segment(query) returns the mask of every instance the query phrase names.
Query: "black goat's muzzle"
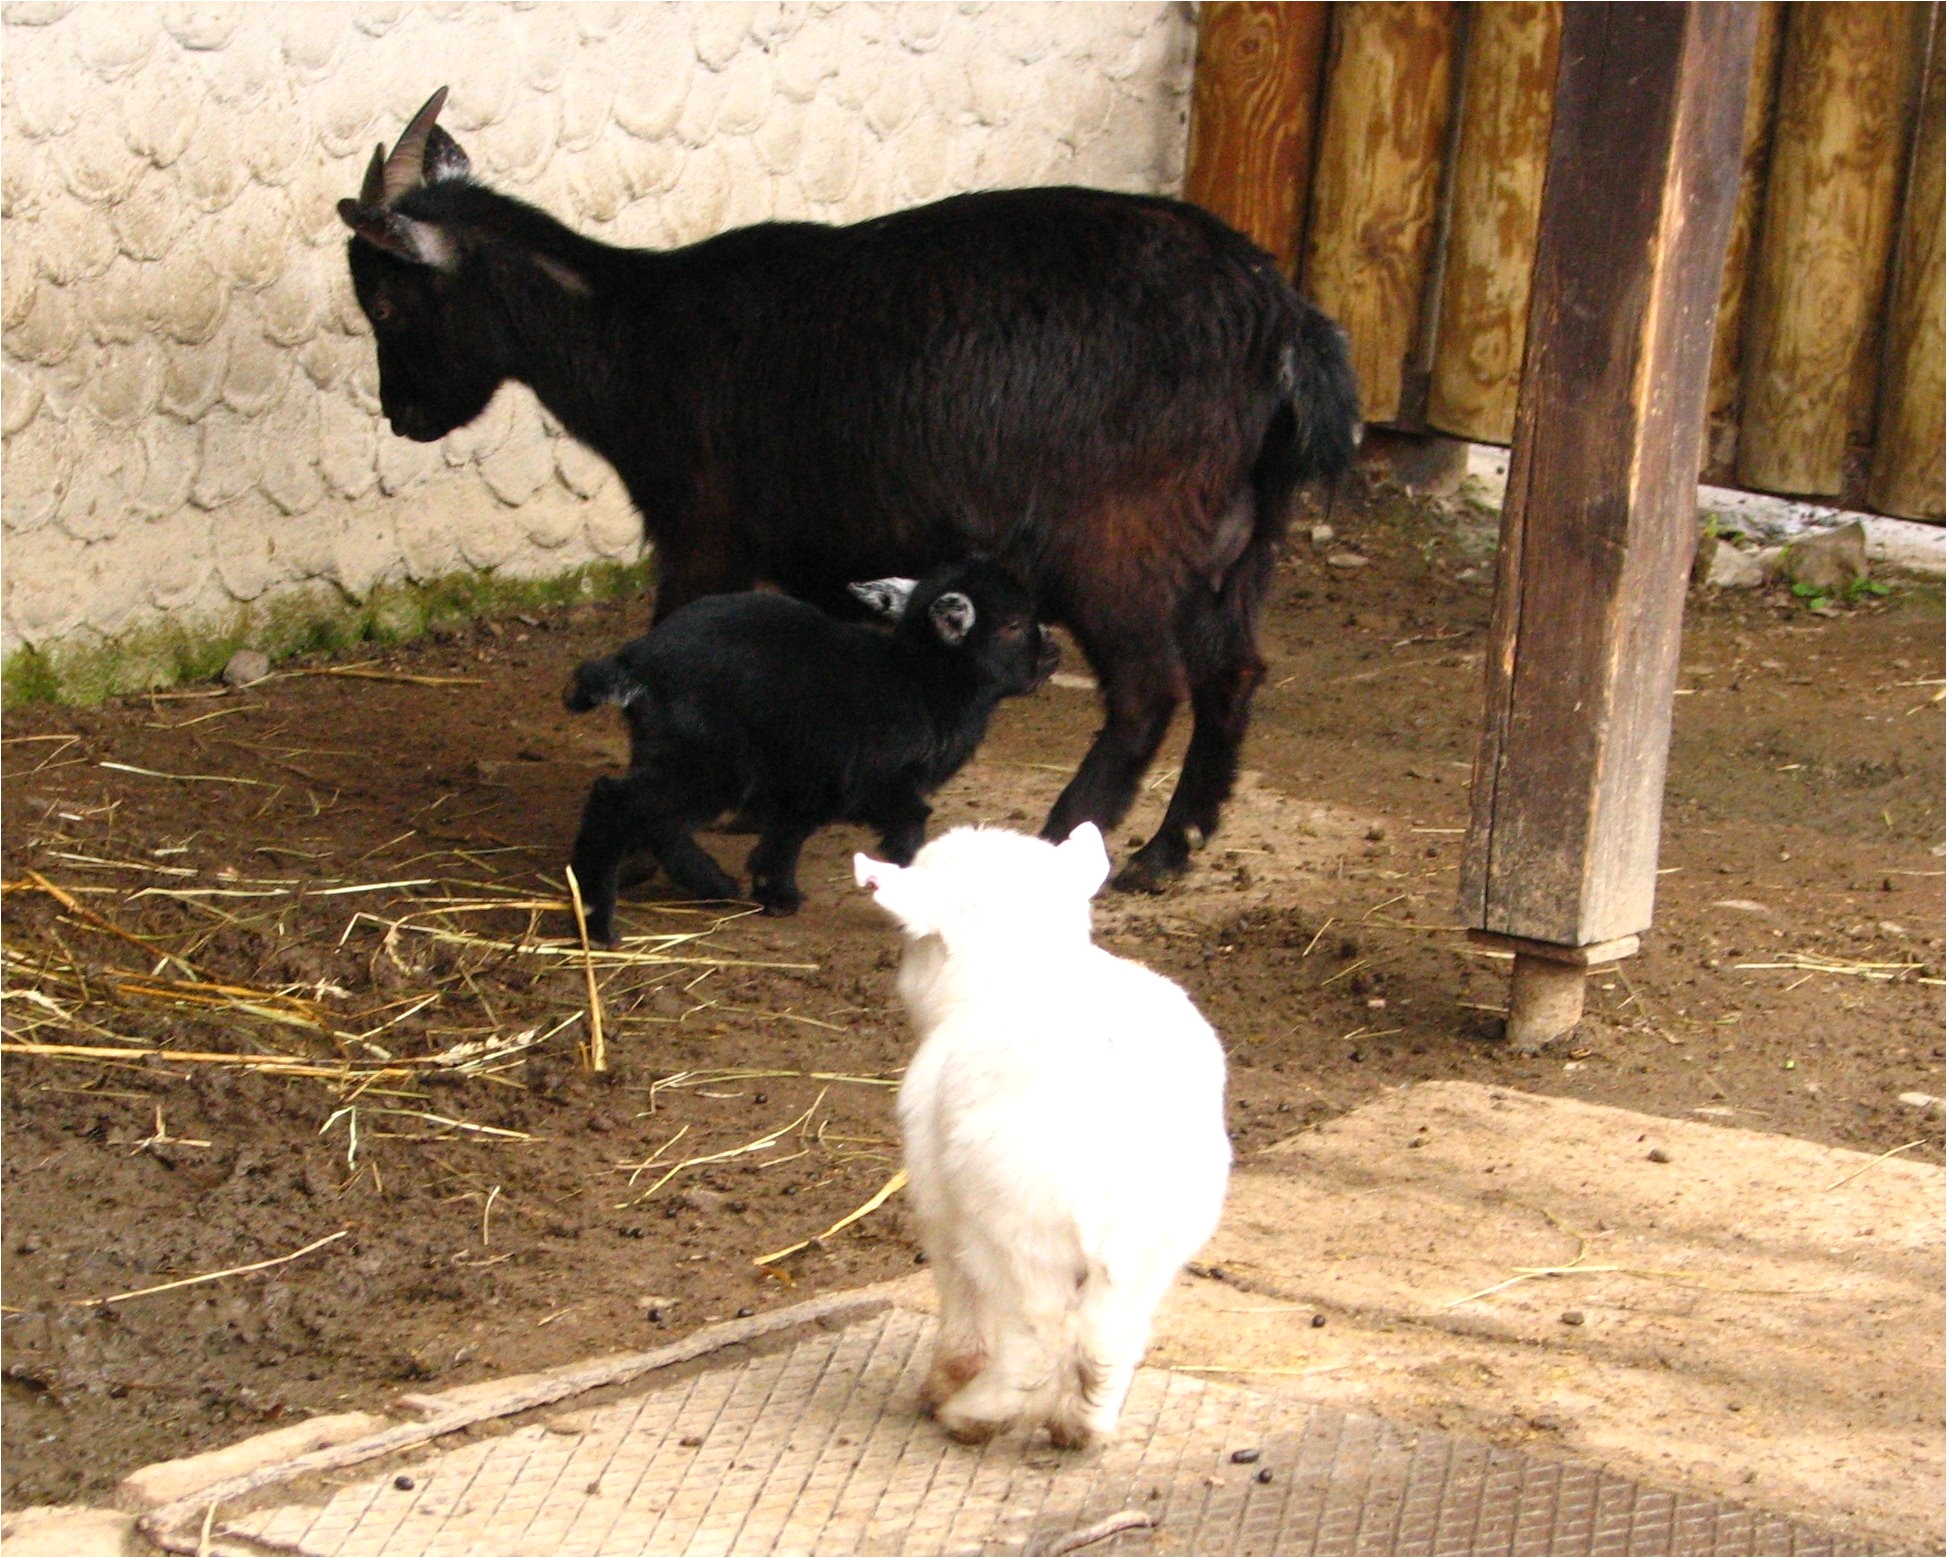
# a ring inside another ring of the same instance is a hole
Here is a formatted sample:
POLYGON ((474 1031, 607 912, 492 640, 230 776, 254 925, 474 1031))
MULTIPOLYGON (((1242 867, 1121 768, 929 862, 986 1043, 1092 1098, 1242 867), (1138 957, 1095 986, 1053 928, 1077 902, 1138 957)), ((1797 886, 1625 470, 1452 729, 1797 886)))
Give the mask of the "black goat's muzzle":
POLYGON ((409 410, 388 415, 388 422, 394 434, 412 441, 424 443, 434 442, 443 437, 446 429, 440 428, 431 418, 420 412, 409 410))
POLYGON ((1044 630, 1040 634, 1040 642, 1032 675, 1027 690, 1033 692, 1045 685, 1058 667, 1060 659, 1060 647, 1054 636, 1044 630))

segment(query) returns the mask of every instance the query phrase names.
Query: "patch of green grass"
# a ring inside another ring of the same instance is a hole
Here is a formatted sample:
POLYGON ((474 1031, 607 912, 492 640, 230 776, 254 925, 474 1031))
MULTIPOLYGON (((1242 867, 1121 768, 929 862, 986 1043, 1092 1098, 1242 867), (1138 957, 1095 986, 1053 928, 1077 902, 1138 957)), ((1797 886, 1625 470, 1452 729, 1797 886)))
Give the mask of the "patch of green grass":
POLYGON ((352 601, 333 586, 319 586, 282 595, 267 605, 251 603, 217 619, 154 621, 111 639, 77 639, 16 649, 0 666, 0 699, 8 709, 34 702, 92 703, 119 694, 215 678, 237 649, 260 649, 275 663, 308 653, 341 651, 363 642, 387 647, 412 641, 432 630, 486 616, 643 594, 652 575, 649 564, 595 563, 548 578, 513 578, 484 573, 455 574, 421 584, 378 585, 363 601, 352 601))

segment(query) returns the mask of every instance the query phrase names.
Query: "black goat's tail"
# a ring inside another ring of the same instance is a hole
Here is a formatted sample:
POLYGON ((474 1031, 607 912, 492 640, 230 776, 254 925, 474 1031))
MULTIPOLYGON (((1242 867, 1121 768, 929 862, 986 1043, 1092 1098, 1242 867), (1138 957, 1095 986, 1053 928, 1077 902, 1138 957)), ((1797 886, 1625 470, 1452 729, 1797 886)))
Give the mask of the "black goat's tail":
POLYGON ((563 695, 563 703, 572 712, 583 713, 605 704, 625 707, 643 690, 619 658, 611 656, 588 661, 579 666, 563 695))
POLYGON ((1350 468, 1362 435, 1360 398, 1345 331, 1324 314, 1307 304, 1300 304, 1295 330, 1279 365, 1279 385, 1284 398, 1272 417, 1252 473, 1260 516, 1282 515, 1295 488, 1311 481, 1335 481, 1350 468))

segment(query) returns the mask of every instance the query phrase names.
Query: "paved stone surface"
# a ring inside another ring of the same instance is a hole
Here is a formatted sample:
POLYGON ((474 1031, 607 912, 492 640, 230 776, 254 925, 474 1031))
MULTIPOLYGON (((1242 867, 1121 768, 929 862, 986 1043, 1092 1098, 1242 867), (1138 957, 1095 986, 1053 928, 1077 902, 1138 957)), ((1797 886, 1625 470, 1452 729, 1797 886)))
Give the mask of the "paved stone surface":
POLYGON ((317 1504, 294 1503, 219 1522, 218 1532, 306 1554, 497 1554, 1044 1553, 1103 1518, 1138 1509, 1154 1522, 1090 1545, 1090 1552, 1232 1554, 1631 1553, 1866 1553, 1874 1548, 1709 1497, 1641 1485, 1591 1466, 1541 1460, 1464 1437, 1403 1430, 1374 1417, 1315 1404, 1297 1393, 1240 1388, 1160 1370, 1142 1371, 1119 1439, 1101 1451, 1074 1456, 1016 1437, 973 1449, 950 1442, 915 1409, 932 1330, 931 1318, 896 1307, 840 1330, 635 1396, 364 1476, 317 1504))

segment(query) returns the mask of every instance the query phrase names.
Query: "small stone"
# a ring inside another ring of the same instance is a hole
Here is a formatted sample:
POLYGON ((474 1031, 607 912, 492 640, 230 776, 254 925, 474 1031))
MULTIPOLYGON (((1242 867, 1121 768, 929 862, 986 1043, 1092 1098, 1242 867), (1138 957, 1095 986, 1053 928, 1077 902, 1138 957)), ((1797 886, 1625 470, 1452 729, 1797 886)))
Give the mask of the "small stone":
POLYGON ((1699 582, 1710 588, 1725 589, 1742 589, 1761 588, 1768 582, 1775 556, 1769 558, 1761 552, 1742 551, 1719 539, 1714 546, 1699 548, 1699 582))
POLYGON ((702 1446, 705 1440, 699 1435, 685 1435, 680 1438, 679 1445, 686 1448, 697 1448, 702 1446))
POLYGON ((1309 538, 1313 546, 1322 546, 1335 539, 1336 533, 1331 524, 1319 523, 1310 527, 1309 538))
POLYGON ((221 673, 221 679, 226 686, 241 687, 261 680, 268 675, 271 667, 268 656, 261 651, 252 649, 240 649, 232 655, 221 673))
POLYGON ((1647 1155, 1648 1161, 1661 1164, 1667 1164, 1672 1160, 1666 1150, 1660 1147, 1650 1149, 1647 1155))
POLYGON ((1310 1326, 1313 1328, 1323 1328, 1327 1323, 1327 1317, 1323 1314, 1319 1314, 1315 1313, 1310 1320, 1310 1326))
POLYGON ((1259 1469, 1255 1475, 1255 1481, 1260 1484, 1269 1485, 1273 1480, 1272 1468, 1264 1467, 1259 1469))
POLYGON ((739 1308, 736 1313, 736 1318, 748 1318, 753 1316, 755 1312, 754 1307, 746 1305, 739 1308))
POLYGON ((1787 547, 1782 560, 1782 572, 1794 582, 1822 591, 1835 593, 1868 576, 1865 530, 1862 523, 1855 521, 1837 529, 1801 538, 1787 547))
POLYGON ((1348 571, 1360 569, 1369 565, 1369 559, 1362 555, 1348 552, 1331 553, 1326 559, 1327 565, 1333 568, 1348 571))
POLYGON ((416 1486, 414 1478, 405 1474, 400 1474, 394 1478, 393 1485, 398 1491, 412 1491, 416 1486))
POLYGON ((1897 922, 1883 920, 1878 923, 1878 929, 1884 934, 1889 936, 1903 938, 1909 935, 1907 928, 1897 922))
POLYGON ((1568 1326, 1582 1326, 1585 1322, 1585 1316, 1583 1312, 1578 1310, 1568 1310, 1561 1313, 1560 1318, 1561 1323, 1568 1326))
POLYGON ((1253 1447, 1240 1449, 1233 1451, 1228 1459, 1234 1464, 1251 1464, 1257 1462, 1261 1456, 1261 1449, 1253 1447))

